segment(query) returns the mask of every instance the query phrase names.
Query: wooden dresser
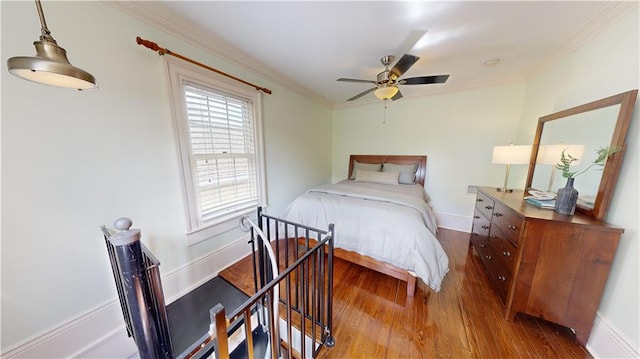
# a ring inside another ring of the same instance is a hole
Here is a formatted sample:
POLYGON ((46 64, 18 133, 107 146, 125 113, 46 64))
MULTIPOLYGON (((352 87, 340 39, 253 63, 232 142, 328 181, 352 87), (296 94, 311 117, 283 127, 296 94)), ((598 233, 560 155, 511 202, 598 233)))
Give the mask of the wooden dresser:
POLYGON ((551 210, 538 208, 523 201, 524 192, 502 193, 493 188, 478 187, 477 196, 470 242, 483 263, 486 273, 506 308, 505 315, 506 320, 513 320, 518 312, 547 320, 576 330, 576 341, 584 346, 588 339, 620 237, 624 230, 614 227, 580 214, 572 216, 560 215, 551 210))

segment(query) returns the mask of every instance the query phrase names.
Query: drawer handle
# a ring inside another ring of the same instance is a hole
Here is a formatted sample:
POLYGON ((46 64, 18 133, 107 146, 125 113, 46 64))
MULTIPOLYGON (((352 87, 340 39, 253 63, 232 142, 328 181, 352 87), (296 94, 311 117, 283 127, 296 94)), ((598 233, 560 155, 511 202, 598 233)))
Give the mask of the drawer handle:
POLYGON ((497 212, 493 214, 495 215, 493 216, 497 217, 501 217, 504 215, 499 212, 497 212))
POLYGON ((485 259, 490 260, 492 260, 492 256, 488 255, 485 255, 485 259))
POLYGON ((493 209, 493 207, 488 205, 489 206, 485 206, 485 209, 489 210, 493 209))
POLYGON ((505 256, 510 257, 511 255, 512 254, 508 251, 504 251, 501 253, 505 256))
POLYGON ((499 275, 498 278, 500 281, 506 281, 506 277, 502 275, 499 275))
POLYGON ((481 198, 477 198, 476 201, 479 202, 483 202, 483 199, 481 198))
POLYGON ((518 228, 518 227, 514 225, 510 225, 509 224, 508 229, 513 230, 517 230, 518 228))
POLYGON ((487 245, 483 244, 478 245, 482 248, 486 248, 486 246, 487 245))
POLYGON ((489 235, 489 239, 497 239, 497 236, 495 235, 489 235))
POLYGON ((479 219, 480 217, 481 216, 474 215, 473 218, 475 219, 479 219))
POLYGON ((489 226, 486 225, 482 225, 481 228, 487 230, 485 229, 489 229, 489 226))

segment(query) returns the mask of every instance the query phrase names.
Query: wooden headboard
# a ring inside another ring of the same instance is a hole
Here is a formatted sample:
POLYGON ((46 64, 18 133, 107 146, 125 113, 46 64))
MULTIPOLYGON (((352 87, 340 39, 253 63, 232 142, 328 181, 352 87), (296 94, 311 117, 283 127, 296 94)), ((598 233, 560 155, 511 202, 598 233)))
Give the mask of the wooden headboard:
POLYGON ((358 161, 360 163, 371 163, 375 164, 384 162, 402 165, 405 164, 418 164, 415 182, 424 186, 424 182, 426 173, 426 164, 427 156, 405 155, 350 155, 348 178, 350 178, 353 170, 354 161, 358 161))

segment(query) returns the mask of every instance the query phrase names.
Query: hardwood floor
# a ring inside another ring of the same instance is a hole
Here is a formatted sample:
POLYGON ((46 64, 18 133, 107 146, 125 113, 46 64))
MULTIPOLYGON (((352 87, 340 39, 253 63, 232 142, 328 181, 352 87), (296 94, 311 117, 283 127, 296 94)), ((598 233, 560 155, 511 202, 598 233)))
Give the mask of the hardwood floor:
MULTIPOLYGON (((450 258, 450 270, 443 283, 441 292, 435 293, 420 281, 415 296, 411 298, 406 296, 406 283, 342 260, 336 260, 334 268, 334 297, 333 334, 337 344, 332 348, 323 349, 319 358, 554 358, 593 358, 587 351, 575 343, 573 335, 568 329, 520 314, 511 322, 504 320, 504 308, 482 269, 480 260, 469 246, 468 233, 439 229, 438 237, 450 258)), ((238 263, 219 274, 240 289, 253 282, 246 280, 247 271, 238 263)))

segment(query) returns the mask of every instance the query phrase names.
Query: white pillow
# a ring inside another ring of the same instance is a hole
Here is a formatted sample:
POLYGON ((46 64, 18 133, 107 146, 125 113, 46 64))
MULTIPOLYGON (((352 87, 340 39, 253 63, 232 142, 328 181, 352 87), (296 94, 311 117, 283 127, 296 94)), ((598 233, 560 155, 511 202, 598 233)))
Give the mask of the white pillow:
POLYGON ((358 182, 367 182, 372 183, 383 184, 398 185, 398 181, 400 173, 398 172, 380 172, 361 170, 356 170, 355 181, 358 182))
POLYGON ((352 173, 350 178, 348 179, 354 180, 356 175, 357 170, 364 170, 371 171, 380 172, 382 168, 382 163, 370 164, 372 163, 362 163, 354 160, 353 165, 352 173))

